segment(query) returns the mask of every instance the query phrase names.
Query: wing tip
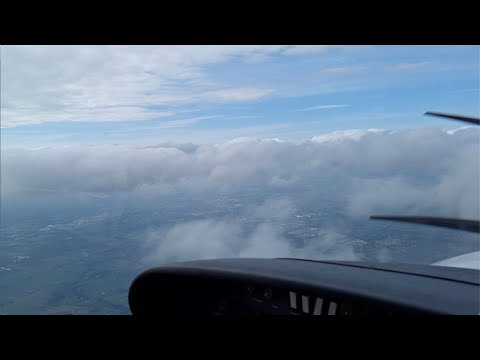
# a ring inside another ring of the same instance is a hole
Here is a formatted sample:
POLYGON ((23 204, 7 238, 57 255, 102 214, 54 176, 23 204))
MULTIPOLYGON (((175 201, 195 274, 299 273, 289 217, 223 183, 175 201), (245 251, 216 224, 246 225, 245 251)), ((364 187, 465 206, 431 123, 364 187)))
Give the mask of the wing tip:
POLYGON ((441 112, 432 111, 428 111, 423 114, 426 115, 439 117, 446 118, 452 120, 460 121, 478 125, 480 125, 480 118, 476 117, 469 116, 463 115, 453 114, 441 112))

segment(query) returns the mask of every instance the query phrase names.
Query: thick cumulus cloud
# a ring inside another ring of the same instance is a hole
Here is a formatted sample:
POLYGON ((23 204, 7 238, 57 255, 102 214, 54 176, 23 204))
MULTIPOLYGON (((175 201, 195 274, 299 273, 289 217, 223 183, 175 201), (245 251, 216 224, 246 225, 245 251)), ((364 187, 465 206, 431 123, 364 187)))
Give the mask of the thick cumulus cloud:
MULTIPOLYGON (((163 145, 138 148, 123 146, 94 146, 35 149, 10 149, 2 151, 1 175, 3 195, 32 189, 73 192, 78 191, 107 194, 119 192, 134 192, 138 194, 168 194, 181 192, 232 191, 252 185, 274 188, 295 188, 308 178, 311 182, 329 180, 338 186, 327 196, 346 199, 348 205, 345 211, 354 216, 377 211, 413 211, 474 218, 479 216, 479 132, 477 128, 469 127, 447 132, 434 128, 392 132, 383 130, 354 130, 323 135, 304 142, 294 142, 277 140, 239 139, 215 145, 163 145)), ((324 191, 319 185, 318 192, 324 191)))
POLYGON ((282 222, 287 221, 294 211, 294 204, 287 199, 268 200, 258 206, 252 206, 246 213, 258 221, 250 231, 244 231, 248 226, 246 218, 239 219, 219 220, 209 219, 180 223, 167 230, 150 229, 147 233, 147 246, 149 250, 149 255, 145 261, 150 262, 163 262, 210 258, 239 257, 297 257, 307 259, 332 259, 354 260, 362 256, 356 253, 351 245, 342 241, 342 237, 332 232, 326 232, 319 236, 313 237, 304 242, 296 244, 283 235, 282 222))
MULTIPOLYGON (((164 261, 236 256, 288 256, 308 258, 355 259, 363 258, 350 244, 344 241, 341 229, 329 224, 308 241, 296 242, 285 232, 284 223, 293 216, 295 207, 303 205, 295 196, 295 190, 307 188, 310 200, 323 207, 333 204, 348 218, 366 218, 373 213, 403 213, 472 218, 479 218, 479 129, 467 127, 448 132, 433 128, 392 132, 383 130, 354 130, 323 135, 301 142, 244 138, 213 145, 168 144, 138 148, 123 146, 98 146, 28 149, 7 149, 1 152, 1 193, 4 200, 13 195, 35 190, 68 193, 83 192, 98 198, 121 198, 127 194, 131 202, 136 198, 148 199, 176 194, 216 198, 215 194, 234 194, 252 186, 268 196, 270 192, 284 195, 283 199, 243 204, 244 217, 209 217, 194 221, 181 220, 168 227, 150 228, 141 237, 147 241, 148 260, 164 261)), ((390 257, 389 253, 378 253, 380 260, 390 257)))

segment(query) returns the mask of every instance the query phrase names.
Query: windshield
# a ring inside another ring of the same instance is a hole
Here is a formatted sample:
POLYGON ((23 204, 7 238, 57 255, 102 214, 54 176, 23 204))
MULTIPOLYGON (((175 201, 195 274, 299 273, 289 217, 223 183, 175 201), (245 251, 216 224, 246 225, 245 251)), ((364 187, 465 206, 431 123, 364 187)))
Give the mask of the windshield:
POLYGON ((369 220, 372 214, 437 216, 477 220, 479 216, 479 128, 459 122, 423 116, 426 111, 442 111, 473 116, 479 115, 479 46, 1 46, 1 145, 0 314, 43 314, 67 311, 79 314, 129 314, 127 295, 131 281, 143 270, 161 264, 182 260, 242 257, 291 257, 295 258, 431 264, 452 257, 480 250, 478 234, 432 226, 369 220))

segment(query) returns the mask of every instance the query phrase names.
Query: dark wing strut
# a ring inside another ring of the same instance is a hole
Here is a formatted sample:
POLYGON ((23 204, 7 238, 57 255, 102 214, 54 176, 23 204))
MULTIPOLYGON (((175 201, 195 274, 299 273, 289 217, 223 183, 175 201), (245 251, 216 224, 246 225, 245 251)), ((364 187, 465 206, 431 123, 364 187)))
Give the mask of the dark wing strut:
POLYGON ((468 231, 478 233, 480 233, 480 221, 472 220, 450 218, 434 217, 423 216, 397 215, 378 215, 376 216, 371 216, 370 219, 379 220, 386 220, 403 222, 421 224, 436 226, 468 231))
POLYGON ((447 118, 449 119, 461 121, 478 125, 480 125, 480 118, 476 117, 466 116, 462 115, 450 114, 438 112, 432 112, 428 111, 423 115, 429 115, 434 116, 447 118))

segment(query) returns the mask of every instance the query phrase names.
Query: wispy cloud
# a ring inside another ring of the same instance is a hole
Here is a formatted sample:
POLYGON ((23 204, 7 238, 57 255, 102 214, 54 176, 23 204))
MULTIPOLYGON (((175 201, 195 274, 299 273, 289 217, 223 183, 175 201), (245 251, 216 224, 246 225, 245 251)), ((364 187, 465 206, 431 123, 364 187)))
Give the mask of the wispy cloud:
POLYGON ((6 46, 2 54, 2 128, 56 121, 123 121, 156 119, 173 108, 200 103, 229 103, 253 101, 274 93, 271 87, 263 81, 260 86, 257 78, 247 81, 227 80, 223 77, 215 78, 212 66, 233 61, 238 61, 252 67, 254 63, 267 61, 276 55, 297 55, 328 52, 331 46, 234 46, 28 46, 6 46), (148 109, 153 106, 160 106, 166 111, 156 112, 148 109))
POLYGON ((127 121, 143 121, 156 119, 176 115, 175 111, 160 111, 138 106, 117 106, 113 107, 98 107, 86 108, 84 107, 66 108, 61 111, 57 111, 53 109, 39 109, 38 113, 35 113, 35 109, 1 109, 2 120, 1 128, 9 128, 24 125, 39 124, 47 122, 63 122, 67 121, 80 122, 88 122, 95 121, 104 122, 127 121))
POLYGON ((367 67, 365 66, 360 66, 354 65, 352 66, 332 67, 327 68, 323 69, 320 73, 326 75, 340 75, 349 74, 363 70, 367 69, 367 67))
POLYGON ((141 132, 151 130, 168 129, 181 128, 190 126, 203 120, 225 117, 222 115, 213 115, 211 116, 204 116, 185 119, 181 119, 161 122, 160 124, 153 126, 141 126, 133 127, 121 130, 107 131, 108 134, 120 133, 141 132))
MULTIPOLYGON (((422 85, 417 92, 426 91, 429 86, 438 87, 438 81, 445 83, 445 90, 474 87, 473 76, 478 75, 478 49, 463 47, 332 46, 328 45, 222 46, 5 46, 2 50, 2 128, 54 122, 109 122, 159 120, 165 116, 175 116, 194 108, 203 113, 218 112, 240 116, 243 110, 239 110, 245 104, 252 113, 262 113, 269 121, 277 115, 268 113, 279 109, 274 102, 281 102, 288 110, 321 103, 332 104, 339 102, 351 103, 352 95, 356 100, 370 92, 380 91, 381 101, 390 102, 391 91, 404 90, 402 78, 407 71, 426 71, 430 65, 441 72, 442 77, 421 78, 422 85), (286 101, 309 97, 308 102, 286 101), (387 82, 384 76, 386 71, 390 71, 387 82), (342 97, 329 96, 339 92, 342 97), (451 55, 441 57, 446 52, 451 55)), ((322 105, 292 111, 309 111, 345 107, 346 105, 322 105)), ((371 105, 369 96, 362 104, 355 102, 355 108, 371 105)), ((399 94, 395 93, 395 104, 399 94)))
POLYGON ((187 119, 179 120, 175 120, 164 122, 161 124, 155 127, 149 127, 149 129, 157 129, 170 128, 187 127, 199 122, 199 121, 204 120, 223 117, 223 115, 215 115, 213 116, 206 116, 198 117, 187 119))
POLYGON ((387 67, 386 70, 392 72, 398 72, 405 71, 414 70, 430 66, 434 63, 431 61, 424 61, 422 62, 406 63, 402 63, 387 67))
POLYGON ((273 90, 269 89, 265 89, 252 87, 241 87, 237 88, 232 88, 220 89, 207 92, 202 95, 201 98, 212 102, 236 102, 257 100, 258 99, 266 96, 272 93, 273 90))
POLYGON ((257 115, 243 115, 241 116, 232 116, 224 117, 225 120, 235 120, 248 119, 263 118, 263 116, 257 115))
POLYGON ((451 91, 452 93, 456 93, 473 92, 479 92, 480 88, 468 88, 464 89, 460 89, 451 91))
POLYGON ((351 105, 345 104, 332 104, 330 105, 321 105, 309 107, 301 109, 297 109, 291 110, 290 111, 298 112, 303 111, 310 111, 326 109, 337 108, 349 107, 351 105))
POLYGON ((328 45, 299 45, 295 46, 290 46, 286 48, 283 52, 283 54, 290 55, 302 55, 307 54, 320 53, 325 52, 333 48, 339 47, 340 46, 328 45))

